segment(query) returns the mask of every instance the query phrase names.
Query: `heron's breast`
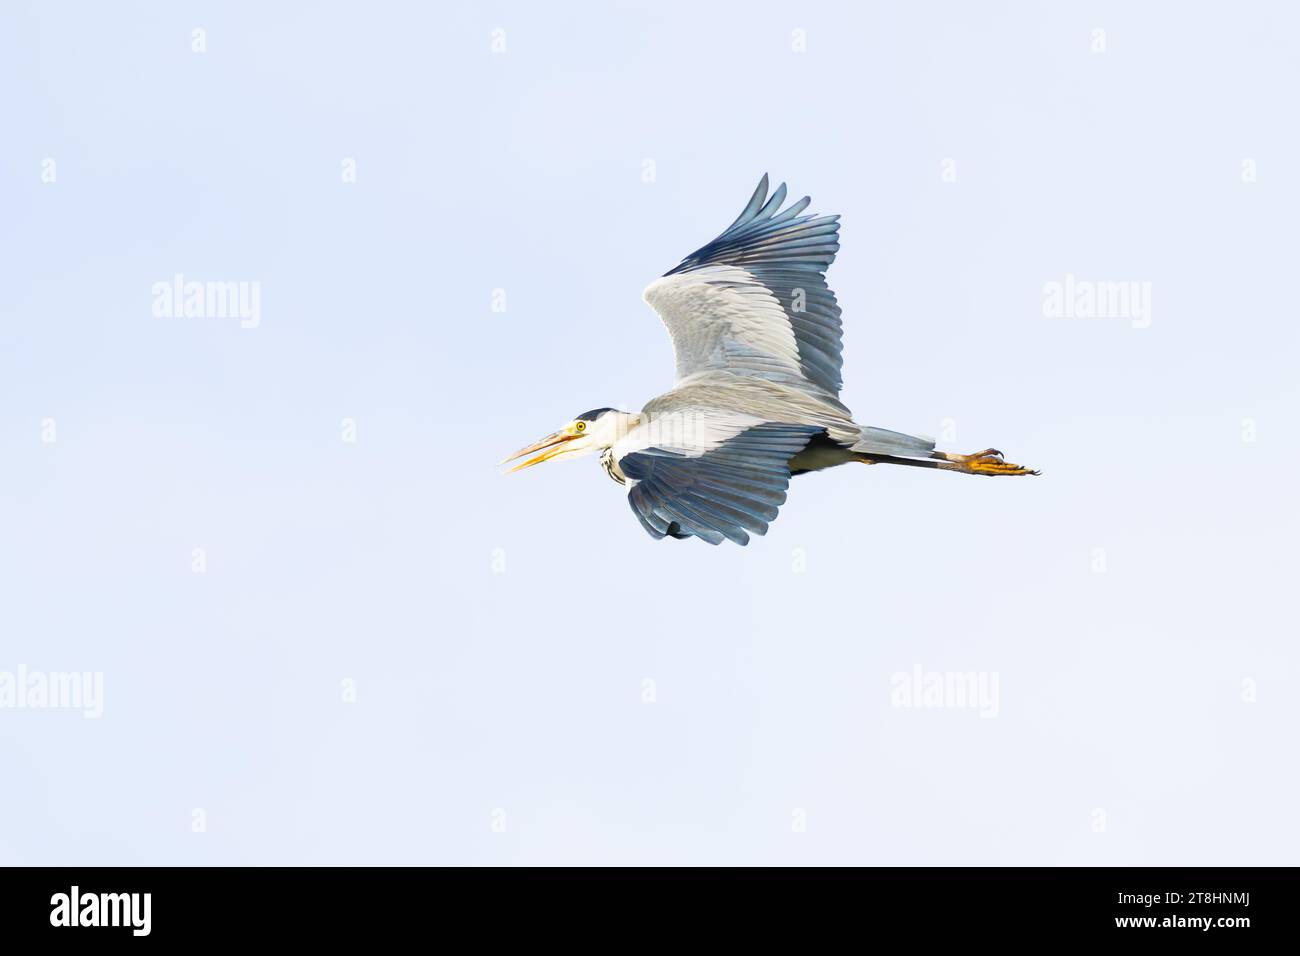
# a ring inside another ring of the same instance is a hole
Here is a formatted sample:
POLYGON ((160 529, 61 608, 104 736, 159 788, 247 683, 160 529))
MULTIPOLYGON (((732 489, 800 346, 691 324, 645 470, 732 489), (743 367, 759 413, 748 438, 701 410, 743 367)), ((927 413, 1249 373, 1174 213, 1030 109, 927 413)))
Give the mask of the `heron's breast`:
POLYGON ((625 485, 627 481, 626 477, 619 467, 617 461, 615 460, 612 447, 603 449, 600 459, 601 464, 610 478, 620 485, 625 485))

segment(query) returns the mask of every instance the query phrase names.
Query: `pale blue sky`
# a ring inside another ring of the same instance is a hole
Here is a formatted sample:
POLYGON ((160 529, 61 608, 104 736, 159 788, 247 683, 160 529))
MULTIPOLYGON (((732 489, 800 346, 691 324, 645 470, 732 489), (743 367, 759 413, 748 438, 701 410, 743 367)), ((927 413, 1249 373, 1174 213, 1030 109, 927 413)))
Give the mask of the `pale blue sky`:
POLYGON ((0 708, 0 863, 465 863, 1247 864, 1296 862, 1297 433, 1298 14, 1285 3, 569 4, 325 4, 7 3, 0 15, 0 254, 7 267, 0 288, 0 670, 102 671, 104 715, 0 708), (845 311, 845 399, 863 423, 954 437, 950 451, 997 446, 1044 477, 994 481, 856 466, 798 479, 772 531, 745 549, 649 539, 594 459, 499 476, 500 457, 595 405, 634 409, 672 384, 671 348, 640 290, 732 221, 763 171, 843 218, 841 254, 829 277, 845 311), (1151 283, 1152 322, 1045 318, 1042 288, 1065 277, 1151 283), (261 322, 153 316, 150 287, 174 276, 261 284, 261 322), (891 675, 914 669, 997 674, 999 712, 891 707, 891 675))

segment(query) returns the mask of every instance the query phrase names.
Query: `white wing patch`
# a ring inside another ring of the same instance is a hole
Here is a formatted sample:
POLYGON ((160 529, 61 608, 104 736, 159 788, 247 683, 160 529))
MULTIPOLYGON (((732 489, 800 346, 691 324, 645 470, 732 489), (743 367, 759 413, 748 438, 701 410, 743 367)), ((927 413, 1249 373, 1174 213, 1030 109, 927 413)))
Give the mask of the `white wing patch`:
POLYGON ((612 457, 615 462, 632 453, 649 449, 692 457, 702 456, 748 429, 764 423, 763 417, 723 409, 704 407, 687 407, 646 420, 629 431, 612 446, 612 457))
POLYGON ((774 294, 743 268, 715 264, 660 278, 646 288, 643 298, 656 310, 671 336, 676 357, 676 378, 679 383, 696 373, 709 370, 741 371, 766 377, 802 379, 798 346, 790 321, 774 294))

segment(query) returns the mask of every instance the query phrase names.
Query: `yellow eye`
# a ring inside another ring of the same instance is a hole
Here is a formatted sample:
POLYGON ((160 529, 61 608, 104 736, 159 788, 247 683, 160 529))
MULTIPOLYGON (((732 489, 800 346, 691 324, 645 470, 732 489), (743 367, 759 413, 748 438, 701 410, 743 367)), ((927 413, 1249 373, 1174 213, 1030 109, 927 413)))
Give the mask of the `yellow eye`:
POLYGON ((580 433, 586 430, 586 421, 578 421, 576 424, 576 431, 580 433))

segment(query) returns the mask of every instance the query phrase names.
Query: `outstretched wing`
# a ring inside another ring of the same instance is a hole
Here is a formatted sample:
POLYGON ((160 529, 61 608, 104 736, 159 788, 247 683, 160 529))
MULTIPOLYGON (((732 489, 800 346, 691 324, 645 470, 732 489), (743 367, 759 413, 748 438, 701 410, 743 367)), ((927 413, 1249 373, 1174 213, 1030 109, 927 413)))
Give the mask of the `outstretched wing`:
POLYGON ((764 535, 785 499, 790 477, 788 463, 821 428, 814 426, 769 423, 743 417, 695 421, 688 412, 658 420, 658 434, 629 433, 628 440, 613 448, 620 470, 633 484, 628 496, 629 504, 648 533, 655 538, 695 536, 715 545, 726 539, 746 546, 750 533, 764 535))
POLYGON ((807 196, 781 211, 787 190, 783 183, 768 200, 768 176, 764 175, 748 204, 730 228, 645 289, 644 298, 657 311, 673 339, 678 383, 699 372, 723 371, 760 377, 836 399, 841 386, 842 351, 840 309, 823 276, 838 251, 838 216, 801 216, 811 201, 807 196))

